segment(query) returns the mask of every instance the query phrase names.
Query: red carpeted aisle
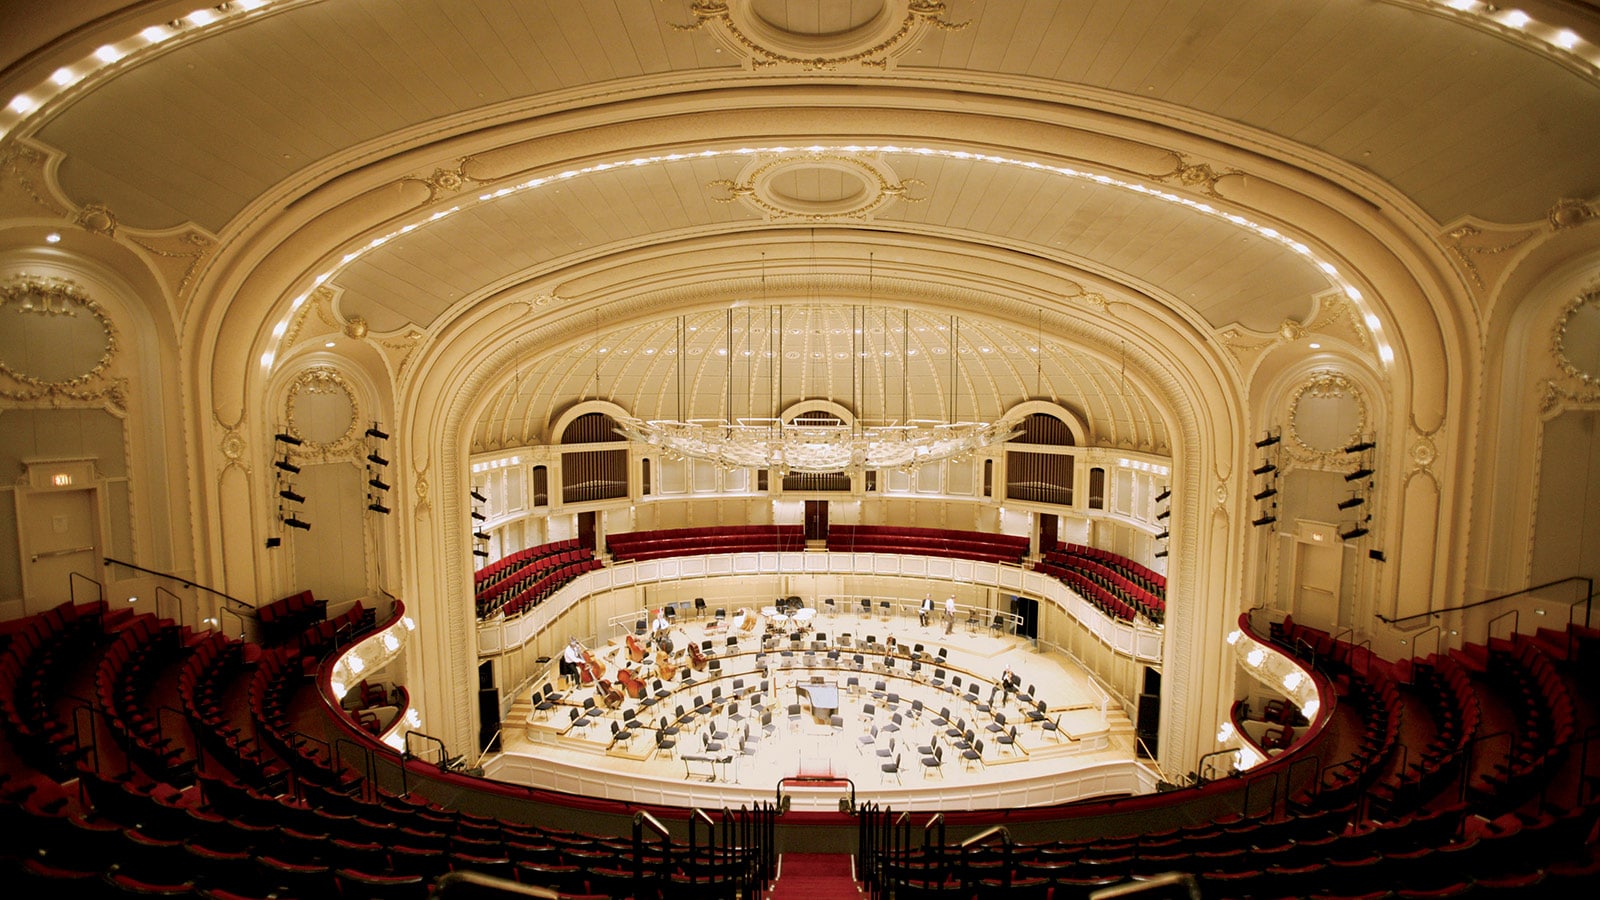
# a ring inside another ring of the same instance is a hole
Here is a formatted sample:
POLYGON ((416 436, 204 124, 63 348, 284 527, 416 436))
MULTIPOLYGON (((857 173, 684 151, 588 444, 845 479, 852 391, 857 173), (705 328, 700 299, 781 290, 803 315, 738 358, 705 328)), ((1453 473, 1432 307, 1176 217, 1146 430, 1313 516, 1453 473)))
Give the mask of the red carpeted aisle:
POLYGON ((771 900, 830 900, 834 898, 850 898, 860 896, 861 892, 852 877, 852 855, 846 854, 786 853, 781 854, 778 877, 769 894, 771 900))

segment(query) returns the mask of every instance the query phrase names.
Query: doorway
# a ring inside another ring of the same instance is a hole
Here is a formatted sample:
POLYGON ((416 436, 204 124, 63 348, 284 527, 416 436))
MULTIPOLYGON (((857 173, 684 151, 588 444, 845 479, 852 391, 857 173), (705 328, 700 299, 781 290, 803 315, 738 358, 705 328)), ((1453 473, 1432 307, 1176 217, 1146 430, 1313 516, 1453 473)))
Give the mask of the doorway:
POLYGON ((1038 518, 1038 553, 1042 555, 1056 549, 1058 545, 1058 527, 1059 519, 1058 515, 1039 513, 1038 518))
POLYGON ((81 488, 66 490, 21 490, 17 491, 18 537, 23 567, 24 612, 31 615, 57 606, 72 599, 72 584, 75 574, 104 584, 104 573, 98 488, 81 488))
POLYGON ((826 541, 828 526, 828 500, 806 500, 804 510, 804 535, 806 541, 826 541))

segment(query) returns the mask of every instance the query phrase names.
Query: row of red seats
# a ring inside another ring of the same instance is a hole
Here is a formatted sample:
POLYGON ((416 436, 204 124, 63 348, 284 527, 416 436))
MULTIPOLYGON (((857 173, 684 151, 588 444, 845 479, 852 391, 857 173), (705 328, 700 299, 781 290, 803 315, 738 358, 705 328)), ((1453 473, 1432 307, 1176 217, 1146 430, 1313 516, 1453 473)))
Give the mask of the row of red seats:
POLYGON ((586 572, 601 568, 603 564, 592 556, 567 563, 554 570, 549 571, 502 604, 500 608, 507 617, 517 615, 542 602, 552 594, 571 581, 586 572))
POLYGON ((1133 560, 1110 551, 1075 543, 1064 543, 1055 548, 1069 555, 1097 561, 1110 565, 1125 572, 1150 589, 1164 597, 1167 577, 1133 560))
POLYGON ((1574 702, 1568 689, 1549 657, 1532 641, 1490 639, 1486 676, 1509 697, 1516 718, 1507 758, 1474 780, 1473 789, 1498 800, 1518 797, 1540 781, 1565 752, 1576 731, 1574 702))
POLYGON ((579 539, 571 538, 534 546, 517 551, 483 567, 475 572, 474 581, 476 586, 481 587, 501 579, 521 564, 544 557, 580 548, 579 539))
POLYGON ((311 591, 305 590, 257 608, 256 613, 260 629, 259 640, 264 645, 270 645, 293 639, 307 626, 326 617, 326 602, 315 598, 311 591))
POLYGON ((1075 590, 1078 594, 1109 616, 1124 621, 1134 621, 1139 615, 1139 611, 1123 600, 1079 571, 1065 568, 1047 561, 1038 563, 1034 570, 1056 578, 1075 590))
POLYGON ((839 552, 879 552, 945 556, 1001 563, 1019 563, 1028 552, 1029 540, 1026 536, 905 526, 859 525, 834 525, 829 528, 827 544, 829 550, 839 552))
POLYGON ((1423 702, 1435 730, 1432 739, 1425 744, 1409 747, 1411 757, 1373 790, 1375 796, 1391 805, 1410 793, 1418 803, 1453 787, 1459 780, 1458 767, 1466 764, 1468 746, 1478 734, 1481 720, 1481 705, 1470 678, 1462 667, 1449 656, 1432 655, 1410 666, 1414 689, 1423 702))
POLYGON ((101 657, 96 674, 96 689, 101 708, 108 717, 112 736, 120 742, 124 751, 144 770, 171 784, 187 784, 192 777, 193 760, 180 733, 166 734, 159 714, 145 702, 152 683, 162 669, 176 661, 190 633, 187 628, 147 613, 138 616, 121 629, 101 657))
POLYGON ((1149 618, 1158 622, 1164 619, 1165 606, 1164 595, 1152 591, 1139 584, 1112 566, 1088 558, 1072 556, 1058 550, 1047 553, 1045 560, 1056 567, 1079 571, 1126 603, 1133 606, 1149 618))
POLYGON ((585 550, 570 549, 561 552, 539 557, 516 568, 506 577, 480 588, 475 598, 479 619, 491 614, 510 598, 515 596, 546 574, 569 564, 592 559, 592 554, 585 550))
POLYGON ((644 560, 677 556, 747 552, 780 552, 804 549, 804 532, 800 526, 778 525, 734 525, 728 526, 657 530, 606 535, 606 550, 617 560, 644 560))
POLYGON ((259 645, 237 641, 219 632, 212 632, 194 647, 179 676, 180 703, 203 753, 258 788, 281 787, 287 778, 287 767, 247 734, 226 704, 225 693, 229 684, 241 673, 258 665, 262 654, 259 645))
POLYGON ((67 602, 34 617, 22 627, 12 632, 4 653, 0 655, 0 723, 13 744, 29 764, 44 772, 65 775, 73 762, 82 758, 86 751, 78 745, 71 730, 55 716, 54 700, 72 669, 102 638, 101 624, 112 619, 106 603, 102 601, 77 606, 67 602))

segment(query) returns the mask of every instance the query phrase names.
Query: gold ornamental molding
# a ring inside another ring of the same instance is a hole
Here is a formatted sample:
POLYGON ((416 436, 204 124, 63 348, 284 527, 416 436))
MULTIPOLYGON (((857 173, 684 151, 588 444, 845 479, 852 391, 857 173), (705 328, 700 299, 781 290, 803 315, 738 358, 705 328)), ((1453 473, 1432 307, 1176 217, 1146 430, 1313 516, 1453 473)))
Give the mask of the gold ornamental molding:
POLYGON ((1540 386, 1539 407, 1542 416, 1549 418, 1570 407, 1591 407, 1600 402, 1600 359, 1585 360, 1574 357, 1575 344, 1581 344, 1600 357, 1600 287, 1592 287, 1576 295, 1564 305, 1554 324, 1549 352, 1560 376, 1545 379, 1540 386))
POLYGON ((1370 415, 1364 396, 1358 385, 1345 374, 1331 370, 1320 370, 1313 373, 1298 385, 1289 398, 1285 447, 1289 455, 1297 461, 1324 468, 1338 468, 1348 461, 1343 448, 1367 432, 1370 415), (1316 447, 1307 442, 1302 434, 1301 405, 1304 399, 1332 399, 1347 398, 1354 403, 1357 422, 1349 433, 1334 441, 1334 446, 1316 447))
POLYGON ((854 25, 824 33, 807 32, 763 17, 754 0, 694 0, 688 10, 695 20, 688 24, 671 26, 676 31, 708 31, 744 59, 745 66, 753 70, 772 67, 813 71, 829 71, 848 66, 886 70, 930 29, 956 31, 966 28, 970 21, 954 22, 947 18, 948 5, 940 0, 877 0, 877 4, 857 4, 876 10, 854 25))
POLYGON ((166 284, 173 297, 183 299, 190 296, 199 272, 216 247, 214 236, 192 225, 157 231, 131 228, 120 222, 114 210, 102 203, 89 203, 75 208, 55 186, 54 173, 63 157, 41 146, 18 144, 0 154, 0 213, 14 213, 25 218, 38 216, 41 210, 89 234, 103 237, 132 248, 145 259, 153 273, 166 284))
POLYGON ((807 150, 753 160, 736 179, 717 179, 706 184, 714 201, 721 203, 742 202, 771 221, 809 221, 864 220, 895 199, 910 203, 922 202, 927 197, 913 194, 927 185, 919 179, 900 180, 886 163, 878 158, 839 152, 807 150), (807 178, 839 180, 841 189, 828 195, 805 196, 804 191, 787 183, 807 178))
POLYGON ((300 446, 291 448, 291 453, 298 457, 317 457, 324 461, 348 456, 354 458, 364 455, 364 447, 360 440, 360 424, 363 418, 355 390, 346 378, 334 366, 316 365, 308 368, 297 375, 285 391, 285 409, 286 431, 304 441, 300 446), (342 396, 348 403, 348 419, 341 434, 328 436, 322 440, 306 431, 311 424, 302 420, 302 406, 306 398, 319 395, 342 396))
POLYGON ((59 363, 72 340, 87 339, 100 345, 88 349, 82 370, 53 373, 26 370, 24 363, 0 351, 0 398, 24 406, 58 407, 68 405, 103 406, 120 415, 128 406, 128 380, 107 376, 119 350, 118 332, 109 314, 77 284, 67 279, 24 274, 0 284, 0 328, 5 330, 7 339, 0 347, 8 347, 11 340, 33 341, 54 351, 50 359, 59 363), (24 322, 20 317, 37 317, 31 322, 24 322))
POLYGON ((1213 198, 1221 198, 1216 189, 1217 182, 1224 177, 1245 174, 1241 171, 1232 168, 1219 171, 1213 169, 1209 163, 1193 163, 1184 155, 1175 151, 1165 151, 1172 155, 1176 160, 1172 169, 1162 173, 1153 173, 1147 176, 1161 183, 1175 183, 1184 187, 1198 190, 1213 198))

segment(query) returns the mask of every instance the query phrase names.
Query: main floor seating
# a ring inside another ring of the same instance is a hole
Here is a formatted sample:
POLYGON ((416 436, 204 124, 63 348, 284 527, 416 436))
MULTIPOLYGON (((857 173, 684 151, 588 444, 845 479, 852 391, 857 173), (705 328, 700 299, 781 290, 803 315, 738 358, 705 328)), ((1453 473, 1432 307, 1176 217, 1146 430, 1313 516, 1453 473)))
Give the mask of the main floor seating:
MULTIPOLYGON (((548 816, 496 817, 397 793, 367 780, 321 740, 301 731, 305 715, 323 702, 309 676, 329 651, 372 625, 372 616, 359 606, 268 649, 145 616, 118 615, 94 604, 56 608, 8 631, 0 665, 0 825, 28 839, 5 842, 0 867, 18 896, 425 897, 431 881, 447 871, 479 871, 581 895, 747 897, 755 854, 700 860, 674 840, 637 847, 626 833, 576 833, 548 816), (134 737, 140 717, 166 718, 169 701, 186 725, 134 737)), ((1339 697, 1313 787, 1251 811, 1174 820, 1157 797, 1118 828, 1086 836, 1072 823, 1096 807, 964 816, 967 831, 1004 823, 1018 838, 923 843, 926 818, 863 806, 858 817, 863 834, 913 828, 916 840, 867 842, 858 870, 871 884, 899 896, 984 897, 1012 891, 1032 897, 1085 897, 1095 888, 1165 872, 1189 873, 1206 897, 1579 897, 1600 878, 1595 836, 1600 757, 1594 750, 1596 696, 1592 668, 1600 637, 1585 630, 1469 645, 1446 655, 1396 663, 1290 620, 1276 629, 1279 644, 1313 663, 1339 697)))

